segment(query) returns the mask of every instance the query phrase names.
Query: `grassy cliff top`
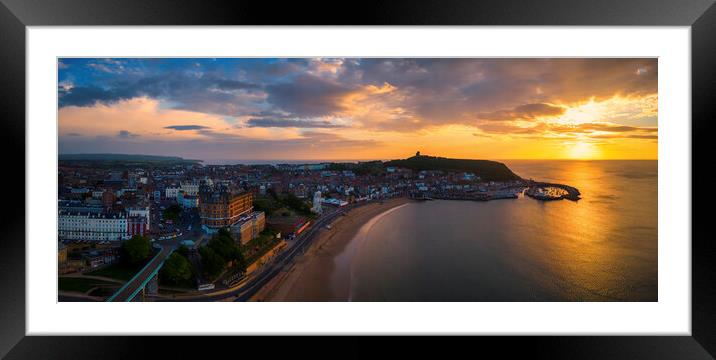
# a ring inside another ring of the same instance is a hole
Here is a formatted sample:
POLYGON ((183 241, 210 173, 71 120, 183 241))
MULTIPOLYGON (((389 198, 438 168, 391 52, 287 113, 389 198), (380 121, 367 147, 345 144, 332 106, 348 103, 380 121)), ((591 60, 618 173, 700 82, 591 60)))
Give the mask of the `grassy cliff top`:
POLYGON ((144 165, 167 166, 193 164, 199 164, 201 160, 183 159, 182 157, 170 156, 147 155, 135 154, 122 154, 99 153, 95 154, 60 154, 58 158, 60 164, 71 165, 107 166, 140 166, 144 165))
POLYGON ((485 160, 457 159, 420 155, 418 155, 405 159, 387 161, 384 166, 390 166, 406 168, 416 171, 429 170, 433 170, 449 172, 464 172, 473 173, 485 181, 502 181, 517 180, 521 178, 510 170, 505 164, 495 161, 485 160))

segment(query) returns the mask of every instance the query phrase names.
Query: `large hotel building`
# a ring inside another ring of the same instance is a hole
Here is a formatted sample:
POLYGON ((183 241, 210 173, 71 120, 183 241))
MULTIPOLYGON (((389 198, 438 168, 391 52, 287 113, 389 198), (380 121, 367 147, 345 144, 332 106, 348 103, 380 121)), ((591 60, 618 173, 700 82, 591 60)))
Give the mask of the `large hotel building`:
POLYGON ((251 212, 253 208, 253 195, 249 192, 237 193, 224 188, 213 190, 209 186, 204 186, 199 193, 200 198, 199 207, 202 226, 208 231, 217 230, 223 227, 230 227, 238 222, 242 216, 251 212))

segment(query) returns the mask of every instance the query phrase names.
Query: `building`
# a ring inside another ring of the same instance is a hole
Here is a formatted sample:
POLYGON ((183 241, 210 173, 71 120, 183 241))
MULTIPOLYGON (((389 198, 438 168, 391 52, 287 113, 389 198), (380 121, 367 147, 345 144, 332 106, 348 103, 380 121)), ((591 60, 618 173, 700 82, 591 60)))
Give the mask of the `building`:
POLYGON ((144 217, 146 220, 146 227, 148 231, 150 229, 150 225, 149 225, 151 221, 150 214, 150 207, 146 206, 147 207, 133 207, 127 208, 129 218, 130 217, 138 216, 140 217, 144 217))
POLYGON ((300 184, 295 186, 292 185, 294 184, 289 184, 289 192, 296 196, 297 197, 302 199, 307 197, 307 194, 308 190, 304 184, 300 184))
POLYGON ((250 213, 253 209, 253 194, 250 192, 239 193, 231 191, 224 187, 215 190, 207 186, 203 186, 199 198, 199 208, 202 226, 206 232, 214 232, 223 227, 230 227, 236 224, 242 216, 250 213))
POLYGON ((197 182, 194 181, 190 182, 182 182, 180 183, 180 187, 181 191, 184 191, 185 195, 196 196, 198 195, 199 191, 200 184, 197 182))
POLYGON ((181 206, 185 208, 197 208, 199 204, 199 197, 197 196, 188 195, 183 191, 179 191, 178 195, 177 196, 177 203, 181 206))
POLYGON ((131 237, 137 235, 143 236, 147 234, 149 228, 149 224, 146 218, 142 216, 137 215, 133 216, 129 216, 127 219, 127 237, 131 237))
POLYGON ((58 200, 58 206, 59 210, 67 212, 77 212, 86 213, 101 214, 104 210, 102 206, 94 203, 89 203, 77 200, 58 200))
POLYGON ((116 200, 116 196, 115 195, 112 191, 106 190, 105 190, 102 195, 102 203, 105 208, 111 208, 114 204, 116 200))
POLYGON ((100 213, 100 214, 89 212, 72 212, 60 209, 58 219, 58 235, 61 239, 78 240, 104 241, 121 240, 127 238, 128 223, 126 214, 122 213, 100 213))
POLYGON ((98 269, 106 266, 112 264, 118 260, 118 249, 104 249, 102 250, 92 250, 82 254, 82 258, 90 270, 98 269))
POLYGON ((179 190, 181 190, 179 188, 171 187, 167 187, 165 190, 165 197, 168 198, 166 199, 177 198, 179 190))
POLYGON ((237 223, 230 228, 230 229, 234 236, 242 245, 247 243, 253 239, 257 238, 265 228, 266 222, 264 212, 258 211, 254 211, 246 216, 242 216, 237 223))
POLYGON ((474 173, 465 172, 464 174, 463 172, 463 180, 470 181, 479 180, 481 179, 474 174, 474 173))
POLYGON ((66 265, 68 258, 68 249, 62 242, 58 242, 58 265, 62 266, 66 265))

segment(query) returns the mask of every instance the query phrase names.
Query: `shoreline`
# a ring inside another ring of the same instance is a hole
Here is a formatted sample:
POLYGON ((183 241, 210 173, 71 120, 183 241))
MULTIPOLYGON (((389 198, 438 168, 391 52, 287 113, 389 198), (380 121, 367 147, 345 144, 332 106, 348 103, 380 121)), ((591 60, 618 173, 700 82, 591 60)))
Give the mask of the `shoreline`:
MULTIPOLYGON (((387 200, 382 204, 374 203, 351 210, 344 216, 333 222, 330 230, 324 228, 305 253, 297 257, 292 264, 284 269, 260 290, 250 301, 349 301, 350 279, 336 279, 335 276, 349 276, 349 270, 337 268, 338 256, 342 257, 349 247, 361 228, 378 215, 397 207, 414 201, 405 197, 387 200)), ((350 258, 355 254, 347 254, 350 258)))

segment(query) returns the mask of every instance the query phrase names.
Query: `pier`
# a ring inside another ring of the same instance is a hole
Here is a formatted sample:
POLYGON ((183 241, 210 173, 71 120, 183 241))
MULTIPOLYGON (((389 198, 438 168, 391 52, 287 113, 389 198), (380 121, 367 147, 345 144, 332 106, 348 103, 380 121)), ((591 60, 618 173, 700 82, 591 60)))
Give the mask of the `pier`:
POLYGON ((536 199, 545 201, 566 199, 573 201, 577 201, 581 199, 579 190, 574 187, 562 184, 541 182, 530 182, 528 188, 525 192, 526 195, 536 199), (561 194, 550 194, 541 191, 541 189, 548 189, 550 188, 560 189, 565 192, 561 194))

